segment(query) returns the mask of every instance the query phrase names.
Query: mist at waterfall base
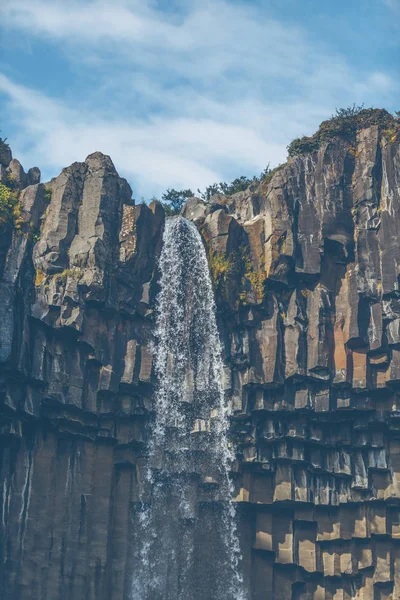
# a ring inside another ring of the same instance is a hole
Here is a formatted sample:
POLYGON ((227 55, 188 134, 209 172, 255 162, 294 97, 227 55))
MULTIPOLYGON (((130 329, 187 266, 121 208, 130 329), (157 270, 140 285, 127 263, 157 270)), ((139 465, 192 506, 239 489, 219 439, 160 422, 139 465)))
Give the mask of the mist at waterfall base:
POLYGON ((232 501, 233 487, 229 474, 233 454, 228 442, 229 414, 224 392, 224 374, 219 336, 216 323, 214 298, 205 250, 199 233, 194 225, 182 217, 167 219, 163 239, 163 247, 159 262, 160 274, 160 290, 157 300, 155 365, 158 383, 146 463, 142 480, 143 498, 133 513, 133 572, 130 600, 243 600, 247 599, 240 571, 240 548, 237 534, 235 506, 232 501))

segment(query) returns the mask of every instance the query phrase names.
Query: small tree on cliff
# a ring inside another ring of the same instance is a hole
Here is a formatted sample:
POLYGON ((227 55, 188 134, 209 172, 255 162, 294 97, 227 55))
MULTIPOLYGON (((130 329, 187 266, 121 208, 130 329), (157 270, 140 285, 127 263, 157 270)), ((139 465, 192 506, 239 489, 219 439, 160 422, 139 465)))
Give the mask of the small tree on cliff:
POLYGON ((204 192, 198 189, 198 193, 202 199, 208 202, 213 195, 220 194, 227 196, 230 196, 234 194, 245 190, 251 186, 255 186, 259 184, 261 180, 269 174, 271 170, 268 164, 259 176, 255 176, 251 179, 246 176, 239 176, 230 183, 222 182, 212 184, 206 187, 204 192))
POLYGON ((168 189, 162 196, 162 203, 167 214, 168 215, 174 215, 179 213, 184 205, 188 198, 193 197, 193 193, 190 189, 182 190, 168 189))

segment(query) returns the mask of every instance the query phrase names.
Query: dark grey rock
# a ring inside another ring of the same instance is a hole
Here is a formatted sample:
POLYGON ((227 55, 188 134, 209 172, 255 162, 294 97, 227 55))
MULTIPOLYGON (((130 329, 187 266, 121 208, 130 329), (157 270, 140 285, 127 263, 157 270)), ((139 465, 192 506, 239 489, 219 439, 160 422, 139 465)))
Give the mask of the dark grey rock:
MULTIPOLYGON (((242 569, 251 600, 275 599, 390 598, 399 596, 398 554, 400 481, 400 294, 400 153, 398 140, 388 141, 376 126, 360 131, 354 140, 337 139, 322 145, 318 152, 294 158, 255 189, 212 199, 212 207, 193 197, 182 212, 199 226, 211 261, 217 257, 223 273, 214 282, 224 356, 227 400, 232 406, 232 437, 237 459, 232 467, 243 556, 242 569)), ((0 596, 6 600, 128 600, 131 574, 132 513, 149 494, 142 481, 155 378, 152 354, 154 301, 158 287, 157 261, 161 247, 165 215, 160 203, 134 206, 128 183, 119 177, 110 158, 98 152, 69 167, 49 183, 51 199, 33 168, 26 174, 10 153, 0 155, 1 175, 13 174, 21 196, 23 233, 5 227, 0 238, 0 399, 1 475, 0 596)), ((201 511, 210 516, 209 523, 218 523, 218 501, 208 478, 194 477, 190 514, 201 511)), ((195 517, 191 523, 199 548, 211 565, 213 530, 198 531, 195 517)), ((201 582, 193 582, 193 600, 203 600, 201 582)), ((196 435, 208 434, 197 424, 196 435)))

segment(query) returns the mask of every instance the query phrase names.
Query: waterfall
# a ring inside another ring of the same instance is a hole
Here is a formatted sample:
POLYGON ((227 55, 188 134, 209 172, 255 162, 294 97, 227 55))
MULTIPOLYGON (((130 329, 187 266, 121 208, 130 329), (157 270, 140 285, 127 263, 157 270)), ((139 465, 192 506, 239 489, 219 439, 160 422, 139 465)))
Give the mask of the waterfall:
POLYGON ((133 515, 134 557, 131 600, 245 600, 242 577, 239 569, 241 557, 236 525, 236 510, 232 500, 233 488, 229 473, 234 456, 228 440, 229 411, 224 392, 224 373, 220 340, 216 323, 214 298, 204 246, 195 225, 180 216, 166 220, 159 266, 161 275, 157 306, 155 364, 158 383, 155 395, 154 420, 151 424, 151 432, 143 480, 144 498, 133 515))

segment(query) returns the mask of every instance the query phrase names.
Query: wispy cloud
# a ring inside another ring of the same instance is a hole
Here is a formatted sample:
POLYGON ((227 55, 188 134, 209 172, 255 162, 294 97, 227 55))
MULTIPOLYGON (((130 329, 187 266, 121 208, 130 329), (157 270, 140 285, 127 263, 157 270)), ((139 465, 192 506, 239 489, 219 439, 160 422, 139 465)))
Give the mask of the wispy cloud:
POLYGON ((97 149, 110 153, 118 167, 133 183, 138 192, 146 196, 161 192, 166 186, 189 187, 204 186, 219 179, 224 169, 223 162, 229 160, 234 163, 254 168, 256 172, 262 169, 268 156, 273 155, 283 159, 285 151, 283 145, 266 143, 254 130, 232 123, 224 123, 205 118, 171 118, 153 117, 150 121, 131 124, 119 119, 110 122, 98 115, 81 114, 32 90, 14 83, 0 74, 0 90, 10 98, 13 112, 18 115, 20 135, 16 140, 19 156, 29 165, 33 155, 37 163, 47 165, 47 172, 55 171, 59 167, 80 159, 97 149), (28 149, 24 150, 26 138, 31 142, 28 149))
POLYGON ((392 10, 393 10, 399 14, 400 14, 400 0, 384 0, 385 5, 392 10))
POLYGON ((330 53, 324 45, 311 40, 304 29, 296 25, 287 25, 268 17, 266 11, 248 4, 221 0, 190 0, 172 10, 161 10, 154 0, 102 0, 65 2, 57 0, 11 0, 0 9, 3 26, 10 31, 21 31, 29 38, 45 40, 48 45, 63 51, 68 61, 88 78, 84 101, 77 110, 72 95, 49 98, 39 91, 17 83, 9 77, 0 77, 0 89, 8 100, 6 113, 14 122, 19 134, 14 135, 13 147, 29 166, 34 158, 49 173, 97 149, 110 154, 120 171, 130 179, 139 196, 157 194, 168 186, 202 187, 213 181, 244 173, 257 173, 269 162, 276 164, 285 158, 287 144, 294 136, 309 132, 337 106, 353 102, 382 103, 398 86, 389 75, 380 71, 364 74, 355 72, 342 55, 330 53))

